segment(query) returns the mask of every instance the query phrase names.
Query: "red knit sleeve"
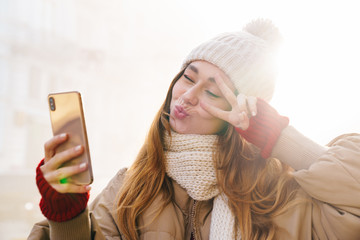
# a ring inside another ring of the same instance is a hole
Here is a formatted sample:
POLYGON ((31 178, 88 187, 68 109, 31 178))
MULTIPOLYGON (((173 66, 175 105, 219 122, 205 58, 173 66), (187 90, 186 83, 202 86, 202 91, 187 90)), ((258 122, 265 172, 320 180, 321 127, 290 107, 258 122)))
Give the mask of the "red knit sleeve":
POLYGON ((63 194, 58 192, 48 184, 44 177, 40 168, 44 163, 44 158, 39 164, 36 170, 36 180, 37 186, 42 197, 39 205, 42 212, 44 216, 50 220, 58 222, 63 222, 71 219, 75 217, 85 210, 89 197, 89 192, 83 193, 67 193, 63 194))
POLYGON ((261 149, 261 156, 266 159, 266 158, 270 157, 272 150, 276 143, 280 135, 282 130, 289 124, 289 120, 287 117, 279 115, 278 112, 265 101, 259 98, 257 100, 257 115, 250 118, 250 123, 248 129, 244 130, 236 127, 236 130, 244 139, 253 144, 261 149))

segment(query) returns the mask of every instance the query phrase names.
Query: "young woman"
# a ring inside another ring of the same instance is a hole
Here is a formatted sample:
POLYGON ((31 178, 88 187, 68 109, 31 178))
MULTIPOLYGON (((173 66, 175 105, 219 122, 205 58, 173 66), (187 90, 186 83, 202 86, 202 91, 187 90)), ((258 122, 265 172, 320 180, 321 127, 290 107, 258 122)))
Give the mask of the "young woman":
POLYGON ((186 59, 180 72, 172 82, 165 100, 155 118, 144 144, 130 169, 122 169, 95 200, 87 207, 89 187, 59 181, 82 171, 87 167, 60 167, 62 163, 82 154, 82 146, 55 154, 56 147, 67 140, 66 134, 53 137, 45 145, 45 157, 37 169, 37 184, 42 197, 40 208, 48 219, 35 225, 28 239, 142 239, 312 239, 360 239, 360 136, 356 134, 344 135, 332 141, 328 147, 320 146, 299 133, 296 129, 288 125, 289 119, 280 115, 268 104, 274 89, 275 72, 272 61, 279 38, 279 32, 269 21, 257 20, 247 25, 242 32, 223 34, 195 48, 186 59))

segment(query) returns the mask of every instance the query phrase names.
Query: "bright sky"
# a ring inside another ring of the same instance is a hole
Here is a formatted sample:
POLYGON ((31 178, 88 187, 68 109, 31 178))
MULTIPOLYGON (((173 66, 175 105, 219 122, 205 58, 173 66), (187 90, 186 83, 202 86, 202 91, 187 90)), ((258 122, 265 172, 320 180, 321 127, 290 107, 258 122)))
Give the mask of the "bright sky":
POLYGON ((237 1, 222 1, 221 4, 186 0, 184 5, 193 9, 201 9, 201 6, 206 6, 207 11, 190 11, 190 15, 199 14, 199 21, 204 21, 204 25, 210 27, 209 32, 233 31, 238 25, 238 21, 245 23, 250 19, 258 17, 270 18, 280 29, 285 39, 280 60, 280 74, 276 91, 272 104, 281 113, 290 117, 291 124, 316 141, 324 144, 339 134, 347 132, 360 132, 360 109, 358 105, 360 101, 359 89, 360 85, 360 29, 358 25, 360 18, 357 1, 324 1, 320 0, 290 1, 237 1))
POLYGON ((277 19, 278 25, 283 32, 286 41, 283 46, 279 82, 276 96, 273 103, 279 110, 290 115, 293 124, 315 140, 324 143, 339 134, 347 132, 360 131, 360 111, 358 105, 360 101, 359 87, 360 77, 359 67, 360 45, 360 31, 358 25, 360 18, 356 10, 357 1, 312 1, 296 7, 296 18, 292 17, 292 21, 286 21, 285 17, 277 19))

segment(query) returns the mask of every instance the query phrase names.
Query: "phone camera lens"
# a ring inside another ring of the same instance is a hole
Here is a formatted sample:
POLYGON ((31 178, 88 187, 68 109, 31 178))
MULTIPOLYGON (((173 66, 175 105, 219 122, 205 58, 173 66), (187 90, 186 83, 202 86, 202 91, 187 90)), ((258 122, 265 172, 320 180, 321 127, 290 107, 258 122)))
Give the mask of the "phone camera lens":
POLYGON ((51 111, 55 111, 55 102, 53 97, 50 97, 49 99, 49 103, 51 111))

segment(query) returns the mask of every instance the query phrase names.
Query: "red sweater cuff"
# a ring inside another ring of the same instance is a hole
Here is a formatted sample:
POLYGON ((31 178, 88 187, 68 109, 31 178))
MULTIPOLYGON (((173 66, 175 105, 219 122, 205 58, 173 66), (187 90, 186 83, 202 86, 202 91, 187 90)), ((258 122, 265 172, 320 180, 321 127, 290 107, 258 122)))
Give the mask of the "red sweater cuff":
POLYGON ((89 197, 89 192, 85 193, 65 193, 65 194, 57 192, 45 179, 40 168, 44 163, 44 158, 39 164, 36 170, 36 180, 37 186, 42 197, 39 205, 42 212, 44 216, 50 220, 58 222, 63 222, 71 219, 75 217, 85 210, 89 197))
POLYGON ((248 129, 244 130, 236 127, 236 130, 244 139, 253 144, 261 149, 261 156, 266 159, 271 156, 271 152, 277 141, 283 129, 289 124, 289 120, 287 117, 279 115, 277 111, 273 108, 265 101, 259 98, 257 100, 257 115, 250 118, 250 123, 248 129))

